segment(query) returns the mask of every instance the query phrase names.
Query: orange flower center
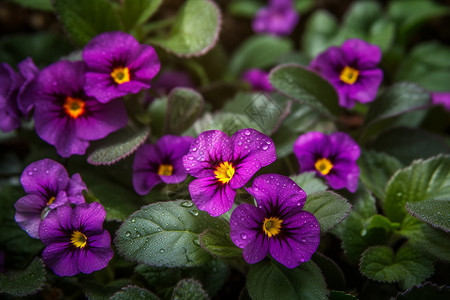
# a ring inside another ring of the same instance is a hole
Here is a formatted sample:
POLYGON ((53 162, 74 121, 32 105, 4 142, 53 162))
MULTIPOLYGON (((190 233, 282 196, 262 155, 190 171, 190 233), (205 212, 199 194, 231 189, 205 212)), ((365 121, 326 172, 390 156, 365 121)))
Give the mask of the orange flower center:
POLYGON ((165 164, 161 164, 159 167, 158 171, 158 175, 165 176, 171 176, 173 172, 173 166, 171 165, 165 164))
POLYGON ((67 114, 73 118, 74 119, 78 118, 81 115, 85 112, 85 102, 82 100, 77 98, 73 98, 69 96, 67 96, 65 100, 65 102, 63 106, 67 114))
POLYGON ((268 218, 265 218, 263 224, 263 230, 265 234, 266 235, 270 238, 273 236, 277 235, 280 232, 281 228, 281 224, 283 221, 276 217, 272 217, 268 218))
POLYGON ((215 168, 217 169, 213 172, 216 176, 216 177, 221 183, 226 184, 231 180, 235 172, 235 169, 232 164, 227 161, 221 163, 219 163, 221 164, 215 168))
POLYGON ((113 79, 117 84, 120 84, 131 81, 130 80, 130 75, 128 67, 117 67, 113 69, 113 70, 110 74, 113 79))
POLYGON ((341 72, 340 76, 340 80, 346 83, 351 85, 355 83, 357 80, 359 75, 359 71, 351 67, 347 66, 345 66, 345 67, 341 72))
POLYGON ((330 172, 333 167, 333 165, 330 160, 329 160, 326 158, 321 158, 316 161, 315 166, 316 170, 320 172, 322 175, 326 175, 330 172))

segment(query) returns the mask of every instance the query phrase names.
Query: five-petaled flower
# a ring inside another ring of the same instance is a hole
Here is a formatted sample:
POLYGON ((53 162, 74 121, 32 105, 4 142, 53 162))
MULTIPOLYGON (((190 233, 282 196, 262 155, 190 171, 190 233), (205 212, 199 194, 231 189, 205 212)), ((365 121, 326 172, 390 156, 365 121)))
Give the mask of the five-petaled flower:
POLYGON ((367 103, 374 100, 383 78, 383 72, 377 66, 381 59, 381 51, 378 46, 370 44, 362 40, 356 39, 349 39, 343 43, 340 47, 333 46, 317 56, 310 64, 311 68, 316 70, 334 86, 337 91, 339 98, 339 105, 346 108, 352 108, 356 102, 367 103))
POLYGON ((228 211, 232 206, 236 193, 236 189, 243 187, 260 168, 268 165, 276 160, 276 156, 274 144, 271 138, 254 129, 249 128, 240 130, 235 133, 230 137, 222 131, 216 130, 212 130, 201 133, 197 139, 192 143, 188 154, 183 157, 183 163, 185 168, 189 174, 197 178, 189 184, 189 189, 192 200, 200 210, 206 211, 212 216, 218 216, 228 211))
POLYGON ((277 174, 264 174, 254 179, 252 187, 245 189, 256 199, 257 207, 248 203, 240 204, 233 212, 230 219, 230 237, 237 246, 244 249, 243 254, 245 260, 252 264, 260 261, 269 254, 277 261, 289 268, 294 268, 304 262, 308 261, 316 250, 320 241, 320 226, 315 216, 308 212, 302 210, 306 200, 306 193, 290 178, 277 174))
POLYGON ((145 144, 138 149, 135 155, 133 166, 133 185, 137 193, 141 195, 145 195, 156 185, 162 182, 171 184, 184 181, 187 177, 187 173, 183 166, 182 157, 187 153, 194 138, 189 136, 183 136, 165 135, 159 139, 155 145, 145 144))
POLYGON ((294 145, 293 150, 298 160, 300 167, 300 172, 310 171, 314 171, 320 176, 325 178, 333 189, 339 189, 346 188, 351 192, 355 192, 358 186, 359 168, 356 162, 360 154, 360 148, 356 142, 347 134, 342 132, 337 132, 327 135, 320 132, 309 132, 298 137, 294 145))
POLYGON ((86 76, 85 89, 87 95, 97 98, 100 102, 104 103, 131 93, 137 93, 143 89, 150 89, 150 82, 160 70, 160 61, 153 47, 149 45, 141 44, 131 35, 124 32, 117 31, 115 32, 106 32, 96 36, 85 46, 82 53, 82 57, 88 68, 86 76))
POLYGON ((268 33, 274 35, 289 35, 293 30, 297 24, 299 20, 300 16, 296 11, 293 4, 293 0, 270 0, 269 5, 260 9, 256 14, 253 20, 252 26, 253 30, 257 33, 268 33))
POLYGON ((16 210, 15 219, 19 226, 27 232, 32 238, 39 238, 38 234, 38 230, 41 223, 50 210, 67 203, 80 204, 85 202, 82 191, 87 189, 78 172, 70 178, 65 168, 57 162, 50 159, 44 159, 32 163, 25 168, 20 179, 22 186, 27 194, 18 200, 14 206, 16 210))
POLYGON ((42 254, 43 262, 59 276, 72 276, 81 272, 88 274, 106 267, 113 256, 113 251, 111 247, 111 238, 109 232, 102 228, 106 213, 101 203, 96 202, 77 205, 74 209, 69 205, 61 206, 49 212, 48 216, 43 220, 39 230, 39 236, 41 240, 46 246, 42 254))

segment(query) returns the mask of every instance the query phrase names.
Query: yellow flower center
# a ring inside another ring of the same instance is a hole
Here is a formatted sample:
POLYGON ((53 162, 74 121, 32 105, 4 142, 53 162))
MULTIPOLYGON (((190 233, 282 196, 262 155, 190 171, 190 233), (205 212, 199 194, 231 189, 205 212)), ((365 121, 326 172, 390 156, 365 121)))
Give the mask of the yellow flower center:
POLYGON ((322 175, 326 175, 330 172, 333 167, 333 165, 330 160, 329 160, 326 158, 321 158, 316 161, 315 166, 316 170, 320 172, 322 175))
POLYGON ((87 242, 87 238, 84 234, 79 231, 74 231, 71 236, 71 242, 74 246, 78 248, 82 248, 86 246, 87 242))
POLYGON ((165 176, 171 176, 173 172, 173 166, 171 165, 165 164, 161 164, 158 169, 158 175, 165 176))
POLYGON ((347 66, 345 66, 345 67, 341 72, 340 76, 340 80, 346 83, 351 85, 355 83, 357 80, 359 75, 359 71, 351 67, 347 66))
POLYGON ((78 118, 81 115, 85 112, 85 102, 82 100, 77 98, 73 98, 69 96, 67 96, 65 100, 65 102, 63 106, 67 114, 74 119, 78 118))
POLYGON ((216 167, 216 171, 214 171, 214 173, 216 176, 216 177, 221 183, 226 184, 231 180, 235 172, 235 169, 232 164, 227 161, 220 163, 220 165, 216 167))
POLYGON ((130 75, 128 67, 117 67, 113 69, 113 70, 110 74, 111 76, 117 84, 120 84, 131 81, 130 80, 130 75))
POLYGON ((284 221, 276 217, 271 217, 269 218, 265 218, 263 224, 263 230, 266 235, 270 238, 273 236, 277 235, 280 231, 281 227, 281 223, 284 221))
POLYGON ((51 205, 54 201, 56 198, 53 196, 48 200, 47 205, 51 205))

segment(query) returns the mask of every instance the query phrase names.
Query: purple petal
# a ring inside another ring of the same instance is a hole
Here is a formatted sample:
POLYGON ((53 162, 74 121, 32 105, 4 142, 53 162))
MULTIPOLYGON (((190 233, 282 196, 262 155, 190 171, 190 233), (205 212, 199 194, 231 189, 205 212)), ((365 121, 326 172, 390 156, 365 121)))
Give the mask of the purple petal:
POLYGON ((344 161, 335 164, 332 170, 329 174, 325 176, 330 186, 334 189, 338 189, 347 188, 350 192, 354 193, 357 189, 359 176, 360 173, 358 165, 354 162, 344 161))
POLYGON ((180 158, 188 153, 190 146, 194 140, 194 138, 190 136, 185 136, 165 135, 158 140, 156 144, 162 155, 171 159, 175 159, 180 158))
POLYGON ((26 94, 26 90, 30 85, 39 72, 38 68, 30 57, 24 60, 17 65, 20 73, 25 80, 20 89, 17 98, 18 106, 23 114, 29 114, 34 105, 31 98, 24 96, 26 94))
POLYGON ((293 151, 298 160, 300 167, 300 172, 311 170, 315 170, 315 163, 318 158, 328 158, 332 150, 332 145, 331 145, 328 137, 324 134, 320 132, 309 132, 299 136, 295 142, 293 147, 293 151))
POLYGON ((234 175, 230 181, 230 186, 234 189, 244 186, 259 169, 272 163, 276 160, 276 153, 274 144, 272 139, 256 130, 251 128, 238 130, 231 138, 232 146, 234 148, 232 162, 236 162, 236 169, 234 175))
POLYGON ((343 132, 336 132, 329 135, 328 137, 331 143, 331 146, 333 150, 333 154, 339 159, 343 159, 344 158, 352 161, 356 161, 360 155, 360 148, 357 142, 347 134, 343 132))
POLYGON ((107 103, 113 99, 121 97, 128 93, 125 91, 119 91, 116 85, 113 81, 110 74, 110 70, 109 73, 102 73, 86 72, 85 79, 86 77, 86 82, 84 88, 87 95, 91 97, 96 98, 99 102, 103 103, 107 103))
POLYGON ((269 73, 258 69, 251 69, 247 71, 242 75, 242 79, 243 79, 248 82, 253 90, 260 91, 268 91, 268 92, 273 90, 273 88, 269 81, 268 77, 269 73))
POLYGON ((245 248, 247 244, 253 241, 256 237, 258 231, 262 230, 262 226, 264 218, 264 211, 252 205, 245 203, 240 205, 235 208, 231 215, 230 222, 231 231, 230 232, 230 236, 234 244, 240 248, 245 248))
POLYGON ((67 232, 71 232, 73 228, 70 223, 73 212, 73 208, 69 205, 64 205, 56 208, 50 211, 47 216, 42 222, 39 228, 39 236, 41 240, 44 244, 49 245, 54 243, 63 241, 69 243, 71 239, 67 236, 67 232))
POLYGON ((133 184, 134 188, 138 194, 143 195, 147 194, 154 186, 162 182, 160 176, 157 174, 159 165, 162 164, 162 156, 158 148, 155 145, 145 144, 137 149, 134 159, 133 166, 133 184))
POLYGON ((179 157, 179 158, 173 161, 172 160, 173 171, 172 175, 169 176, 159 175, 160 179, 165 183, 170 184, 179 183, 185 180, 187 176, 187 172, 184 167, 182 160, 182 157, 179 157))
POLYGON ((348 56, 352 60, 357 62, 357 66, 361 69, 373 68, 380 62, 381 58, 381 51, 379 47, 368 43, 363 40, 357 39, 349 39, 342 44, 341 48, 348 56))
MULTIPOLYGON (((80 251, 77 258, 77 263, 79 268, 82 273, 89 274, 95 271, 100 270, 106 267, 112 258, 114 253, 111 247, 106 247, 103 248, 88 249, 84 251, 80 251)), ((106 232, 108 235, 110 234, 106 232)))
POLYGON ((194 180, 190 183, 189 188, 192 200, 197 207, 201 210, 208 212, 211 216, 215 217, 220 215, 226 212, 231 209, 236 193, 228 184, 223 184, 218 181, 215 177, 207 177, 194 180))
POLYGON ((445 109, 446 111, 450 111, 450 92, 434 92, 431 94, 432 100, 432 104, 435 105, 442 105, 445 109))
POLYGON ((71 179, 69 180, 69 184, 67 190, 67 196, 70 203, 77 204, 85 203, 85 201, 84 197, 82 193, 83 190, 87 190, 87 186, 86 185, 83 181, 80 175, 80 174, 77 173, 72 175, 71 179))
POLYGON ((135 77, 133 80, 149 83, 156 75, 160 69, 160 62, 158 57, 153 47, 149 45, 141 45, 138 53, 134 59, 129 65, 129 67, 133 73, 135 77))
POLYGON ((333 79, 338 78, 342 70, 348 63, 345 59, 345 57, 342 52, 340 48, 335 46, 331 46, 325 51, 321 53, 310 63, 310 67, 315 70, 319 71, 323 77, 329 79, 333 79))
POLYGON ((103 230, 103 223, 105 219, 106 214, 105 210, 101 204, 97 202, 93 202, 91 203, 87 203, 81 204, 76 206, 71 217, 71 225, 74 230, 78 230, 83 232, 88 238, 92 234, 97 234, 103 230))
POLYGON ((44 159, 32 163, 25 168, 21 176, 21 183, 26 193, 40 194, 44 197, 56 196, 57 192, 66 188, 69 182, 69 177, 65 167, 57 162, 50 159, 44 159))
POLYGON ((383 79, 383 73, 381 69, 373 69, 369 70, 361 70, 357 81, 355 84, 348 86, 346 96, 352 100, 364 103, 372 102, 375 98, 379 87, 383 79))
POLYGON ((42 257, 45 264, 56 274, 60 276, 73 276, 79 273, 80 271, 77 264, 77 259, 75 251, 69 250, 70 243, 63 243, 53 243, 47 246, 42 253, 42 257))
POLYGON ((32 195, 27 195, 19 199, 14 205, 15 209, 16 209, 15 220, 22 229, 27 232, 30 237, 35 238, 39 238, 39 227, 42 221, 41 216, 42 211, 45 209, 47 203, 46 199, 41 196, 30 194, 32 195))
POLYGON ((255 238, 252 242, 248 243, 243 252, 243 256, 246 262, 251 264, 259 262, 267 256, 269 249, 269 242, 267 237, 262 233, 258 233, 255 238))

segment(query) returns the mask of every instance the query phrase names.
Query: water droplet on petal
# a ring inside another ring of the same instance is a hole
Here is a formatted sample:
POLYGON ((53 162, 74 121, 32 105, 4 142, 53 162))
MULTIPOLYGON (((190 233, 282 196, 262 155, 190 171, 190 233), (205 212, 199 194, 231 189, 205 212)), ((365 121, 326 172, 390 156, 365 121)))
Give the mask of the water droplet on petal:
POLYGON ((263 145, 262 148, 262 150, 267 150, 268 149, 268 145, 263 145))
POLYGON ((240 238, 245 240, 246 238, 246 234, 245 233, 241 233, 240 236, 240 238))
POLYGON ((249 136, 251 134, 249 130, 245 130, 244 133, 245 135, 249 136))
POLYGON ((33 172, 29 171, 28 174, 30 176, 34 175, 33 174, 33 172))

